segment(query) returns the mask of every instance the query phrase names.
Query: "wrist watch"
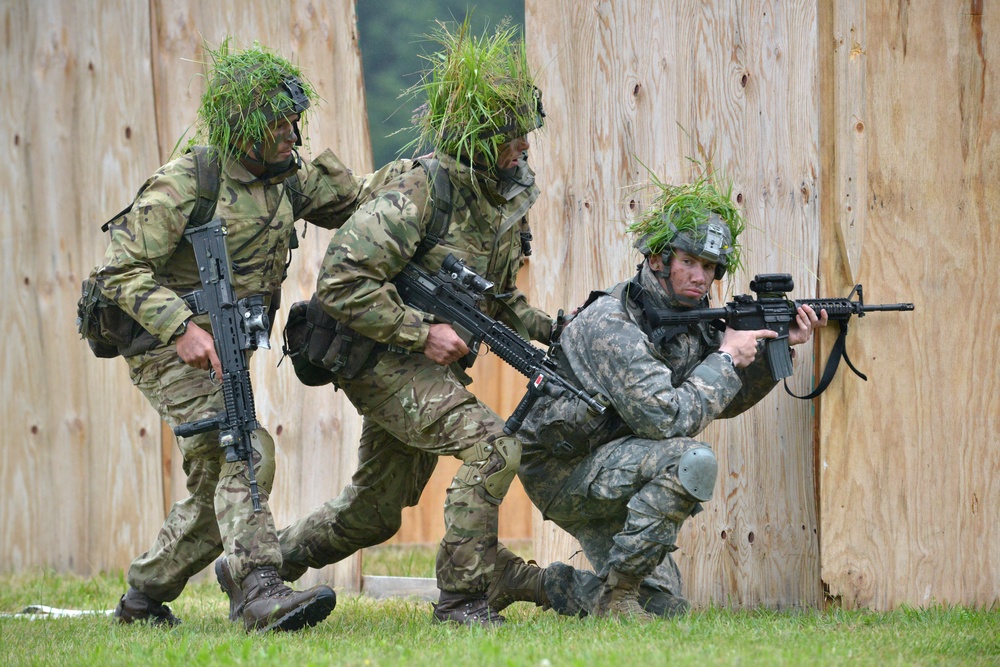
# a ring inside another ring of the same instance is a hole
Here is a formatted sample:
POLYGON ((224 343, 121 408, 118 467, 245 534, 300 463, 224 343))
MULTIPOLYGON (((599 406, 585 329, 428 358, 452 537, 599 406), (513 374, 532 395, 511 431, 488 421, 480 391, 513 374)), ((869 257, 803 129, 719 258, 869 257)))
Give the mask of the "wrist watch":
POLYGON ((719 350, 718 354, 725 360, 735 369, 735 363, 733 358, 731 354, 727 352, 719 350))
POLYGON ((188 318, 178 326, 171 338, 171 342, 175 342, 180 336, 182 336, 186 331, 191 318, 188 318))

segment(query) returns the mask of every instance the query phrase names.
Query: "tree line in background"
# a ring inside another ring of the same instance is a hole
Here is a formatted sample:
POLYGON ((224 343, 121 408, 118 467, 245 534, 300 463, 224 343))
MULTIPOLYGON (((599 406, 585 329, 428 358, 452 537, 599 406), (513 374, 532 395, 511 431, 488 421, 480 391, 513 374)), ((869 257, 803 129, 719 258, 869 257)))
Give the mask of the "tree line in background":
POLYGON ((368 117, 375 168, 399 157, 402 150, 416 135, 409 131, 413 111, 421 102, 400 94, 420 81, 420 74, 427 64, 422 56, 436 52, 438 46, 426 37, 434 31, 435 21, 460 22, 470 13, 472 27, 476 34, 491 31, 505 18, 524 29, 524 0, 492 0, 487 4, 480 5, 462 0, 358 0, 356 4, 360 46, 365 84, 368 117))

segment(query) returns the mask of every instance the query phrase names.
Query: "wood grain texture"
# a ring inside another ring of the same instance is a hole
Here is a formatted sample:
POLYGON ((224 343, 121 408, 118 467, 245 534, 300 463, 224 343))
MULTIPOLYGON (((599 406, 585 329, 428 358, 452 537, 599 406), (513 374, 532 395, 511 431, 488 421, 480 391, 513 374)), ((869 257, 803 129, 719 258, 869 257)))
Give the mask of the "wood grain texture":
MULTIPOLYGON (((796 296, 814 296, 819 239, 816 17, 815 8, 804 3, 581 2, 527 2, 526 15, 531 60, 541 68, 540 83, 548 116, 545 131, 534 142, 533 157, 544 192, 535 211, 538 257, 531 268, 538 304, 551 310, 580 303, 591 289, 607 287, 630 276, 638 259, 624 230, 628 219, 647 203, 645 164, 661 178, 678 182, 694 176, 688 157, 713 164, 731 180, 750 227, 743 238, 746 269, 712 295, 717 303, 734 291, 744 292, 754 272, 791 272, 798 285, 796 296)), ((686 594, 697 604, 792 606, 816 604, 820 600, 811 407, 775 393, 750 412, 731 422, 713 425, 700 437, 712 444, 720 460, 720 478, 708 510, 686 523, 676 556, 686 581, 686 594)), ((543 525, 536 527, 536 553, 543 562, 566 557, 577 549, 574 542, 543 525)), ((809 384, 810 364, 792 382, 797 389, 809 384)), ((809 348, 799 350, 804 359, 812 358, 809 348)))
POLYGON ((134 549, 137 535, 155 535, 159 519, 142 510, 160 507, 158 418, 131 386, 123 363, 96 360, 76 333, 75 314, 81 282, 104 253, 100 224, 129 200, 148 169, 156 168, 155 121, 150 100, 148 59, 133 55, 148 53, 148 14, 143 4, 110 11, 109 3, 79 3, 56 0, 44 3, 4 3, 5 59, 0 78, 4 109, 0 119, 7 148, 0 170, 4 190, 0 214, 2 272, 3 416, 6 427, 0 457, 0 569, 8 571, 41 566, 87 574, 119 565, 134 549))
MULTIPOLYGON (((1000 242, 996 229, 1000 116, 996 106, 998 45, 986 37, 1000 29, 1000 13, 994 3, 903 3, 872 0, 847 4, 854 14, 833 23, 834 43, 839 45, 841 25, 864 25, 865 117, 834 128, 841 135, 864 131, 866 147, 863 172, 855 174, 852 160, 835 160, 837 181, 864 179, 868 197, 855 211, 865 217, 857 277, 870 302, 914 301, 915 313, 874 315, 854 325, 847 345, 853 360, 870 377, 867 383, 843 373, 824 397, 821 424, 822 577, 832 599, 848 607, 892 608, 904 603, 921 606, 936 603, 994 606, 1000 594, 1000 519, 987 508, 1000 506, 1000 485, 995 474, 1000 465, 1000 396, 995 343, 1000 335, 1000 297, 992 285, 1000 242)), ((831 288, 845 288, 854 281, 838 252, 824 244, 823 269, 831 288)), ((837 49, 832 55, 841 69, 848 54, 837 49)), ((846 108, 853 102, 836 98, 833 107, 846 108)), ((841 150, 837 142, 824 150, 841 150)))

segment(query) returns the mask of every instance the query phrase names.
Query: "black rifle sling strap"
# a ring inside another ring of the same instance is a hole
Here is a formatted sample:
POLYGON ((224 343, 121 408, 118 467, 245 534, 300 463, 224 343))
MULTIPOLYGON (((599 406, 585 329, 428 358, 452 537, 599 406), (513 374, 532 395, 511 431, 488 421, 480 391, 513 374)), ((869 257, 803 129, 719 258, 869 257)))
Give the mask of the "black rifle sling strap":
POLYGON ((438 160, 431 158, 420 158, 416 161, 425 169, 430 183, 430 193, 432 209, 431 218, 428 224, 427 232, 421 241, 410 261, 419 262, 432 248, 436 246, 447 233, 453 206, 451 196, 451 183, 446 169, 441 166, 438 160))
POLYGON ((848 329, 848 321, 837 321, 840 328, 838 336, 834 344, 818 385, 811 393, 801 396, 792 393, 788 386, 786 378, 784 385, 786 392, 795 398, 803 400, 810 400, 822 394, 828 386, 836 374, 841 357, 845 361, 852 371, 867 382, 867 376, 860 372, 849 359, 846 349, 846 340, 848 329))
POLYGON ((196 183, 196 197, 195 204, 189 217, 188 226, 199 227, 211 221, 214 215, 220 190, 220 173, 221 169, 216 151, 204 146, 195 146, 192 150, 194 154, 194 159, 196 183))

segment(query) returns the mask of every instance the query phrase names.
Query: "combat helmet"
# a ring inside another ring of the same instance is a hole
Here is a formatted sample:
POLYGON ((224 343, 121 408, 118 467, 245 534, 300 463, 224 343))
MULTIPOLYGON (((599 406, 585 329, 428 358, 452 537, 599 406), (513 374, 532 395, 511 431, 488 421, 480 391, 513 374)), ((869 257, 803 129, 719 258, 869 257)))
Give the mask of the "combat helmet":
POLYGON ((501 145, 543 126, 544 116, 540 91, 536 86, 527 60, 524 40, 517 28, 504 21, 491 34, 473 35, 468 15, 463 23, 454 27, 441 22, 430 38, 442 47, 442 51, 425 57, 430 64, 419 83, 408 91, 412 95, 424 95, 426 100, 413 117, 420 136, 413 142, 414 148, 431 147, 466 164, 491 167, 497 164, 501 145))
POLYGON ((672 250, 681 250, 716 264, 715 279, 719 281, 727 272, 734 272, 741 264, 741 246, 737 240, 746 225, 731 197, 732 185, 723 191, 710 174, 704 174, 695 181, 679 185, 671 185, 651 176, 651 186, 656 192, 653 202, 628 228, 637 237, 636 246, 644 256, 660 254, 666 263, 672 250))
MULTIPOLYGON (((301 114, 317 100, 316 92, 297 67, 286 59, 262 46, 257 42, 245 50, 234 50, 228 37, 214 50, 207 51, 211 61, 210 71, 206 73, 207 84, 198 111, 198 140, 215 148, 225 158, 258 161, 248 155, 243 147, 252 146, 260 156, 263 143, 271 138, 269 124, 276 120, 294 114, 301 114)), ((286 163, 265 166, 271 174, 297 168, 299 160, 296 152, 286 163)), ((301 147, 301 137, 297 123, 294 128, 297 138, 296 145, 301 147)))

